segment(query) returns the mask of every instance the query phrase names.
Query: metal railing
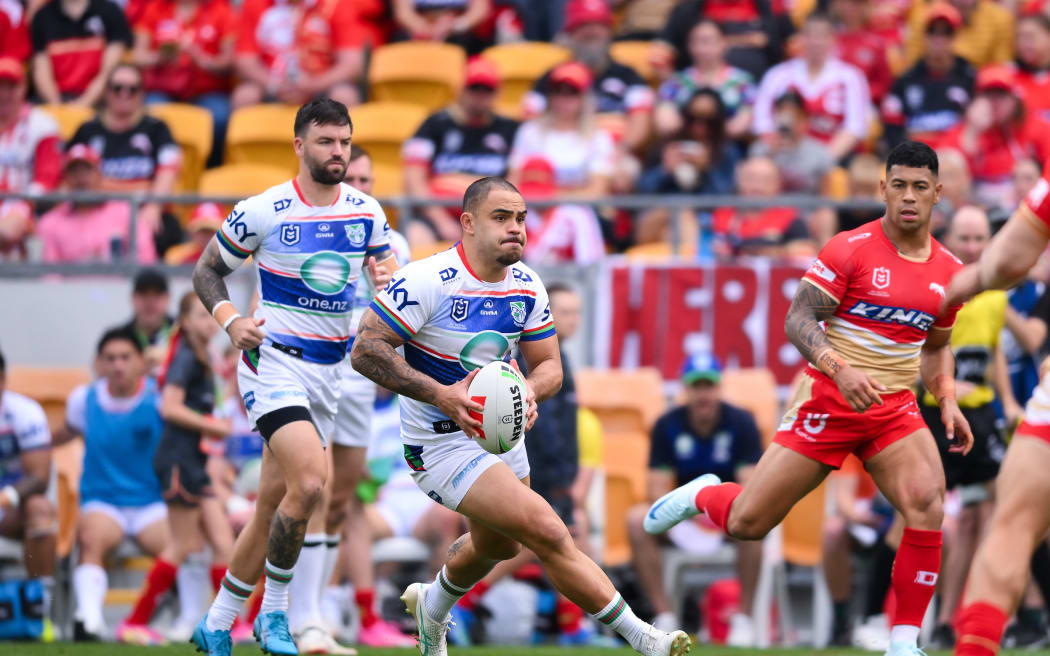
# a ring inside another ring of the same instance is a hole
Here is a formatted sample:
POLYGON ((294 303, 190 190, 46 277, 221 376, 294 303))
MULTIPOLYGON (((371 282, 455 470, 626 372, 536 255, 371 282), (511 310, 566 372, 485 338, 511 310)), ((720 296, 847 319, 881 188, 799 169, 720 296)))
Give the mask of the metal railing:
MULTIPOLYGON (((194 194, 152 195, 141 192, 86 192, 66 193, 58 192, 38 194, 10 192, 0 192, 0 201, 16 199, 28 201, 39 206, 53 206, 67 201, 93 203, 112 201, 125 201, 130 205, 128 240, 118 260, 68 263, 20 262, 0 262, 0 277, 20 277, 58 274, 65 275, 128 275, 138 268, 136 243, 139 227, 138 218, 143 205, 153 203, 184 206, 207 202, 232 205, 246 197, 237 195, 206 195, 194 194)), ((559 199, 529 200, 529 206, 543 209, 560 205, 587 205, 597 209, 611 208, 635 211, 661 209, 671 212, 671 241, 673 254, 682 253, 681 219, 684 211, 700 212, 701 232, 710 230, 709 212, 719 208, 760 209, 786 206, 806 211, 829 207, 837 209, 866 210, 882 210, 883 203, 867 199, 833 200, 819 196, 794 194, 767 198, 749 198, 732 195, 634 195, 610 196, 594 199, 559 199)), ((393 197, 378 197, 384 208, 397 210, 402 225, 414 215, 417 209, 428 206, 459 207, 460 199, 444 197, 413 197, 401 195, 393 197)), ((161 262, 157 265, 173 274, 188 273, 193 267, 165 265, 161 262)))

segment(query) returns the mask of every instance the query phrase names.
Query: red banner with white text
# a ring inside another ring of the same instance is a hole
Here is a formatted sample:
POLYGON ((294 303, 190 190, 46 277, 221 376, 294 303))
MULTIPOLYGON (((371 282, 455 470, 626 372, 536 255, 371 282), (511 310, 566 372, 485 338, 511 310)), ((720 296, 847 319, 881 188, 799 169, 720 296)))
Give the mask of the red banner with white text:
POLYGON ((755 259, 726 264, 665 263, 620 261, 607 261, 600 275, 600 302, 596 316, 594 361, 598 367, 625 367, 650 366, 658 368, 666 380, 677 379, 687 353, 710 350, 730 368, 766 367, 771 370, 779 384, 787 386, 804 362, 784 334, 784 320, 800 278, 805 271, 804 266, 777 264, 755 259))

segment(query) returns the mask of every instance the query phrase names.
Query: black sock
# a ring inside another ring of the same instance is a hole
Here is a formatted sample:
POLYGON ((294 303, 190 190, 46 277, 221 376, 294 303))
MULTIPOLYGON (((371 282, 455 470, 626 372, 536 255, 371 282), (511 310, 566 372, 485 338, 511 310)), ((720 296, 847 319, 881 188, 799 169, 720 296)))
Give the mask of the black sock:
POLYGON ((850 603, 848 599, 845 601, 835 601, 833 605, 834 619, 832 635, 841 635, 849 630, 849 609, 850 603))
POLYGON ((1019 624, 1039 629, 1043 624, 1043 612, 1041 608, 1028 606, 1021 606, 1017 613, 1017 620, 1019 624))
POLYGON ((1040 541, 1031 558, 1030 565, 1033 580, 1037 586, 1044 600, 1044 604, 1050 609, 1050 548, 1045 541, 1040 541))
POLYGON ((867 588, 867 597, 865 603, 865 617, 869 617, 883 613, 886 596, 891 586, 893 563, 897 552, 887 545, 884 540, 879 540, 875 550, 867 588))

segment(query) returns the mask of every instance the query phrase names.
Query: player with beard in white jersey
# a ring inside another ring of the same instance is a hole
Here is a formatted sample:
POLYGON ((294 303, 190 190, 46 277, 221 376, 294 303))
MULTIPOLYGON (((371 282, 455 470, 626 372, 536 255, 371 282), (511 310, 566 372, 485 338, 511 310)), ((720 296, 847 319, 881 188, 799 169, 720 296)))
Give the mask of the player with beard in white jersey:
POLYGON ((401 395, 402 437, 407 461, 418 486, 434 500, 466 516, 470 530, 451 546, 447 562, 433 583, 410 585, 402 598, 417 625, 422 656, 445 656, 451 607, 499 561, 515 556, 524 544, 538 556, 555 588, 598 620, 619 633, 637 651, 648 656, 682 656, 692 643, 684 631, 662 632, 637 618, 600 568, 577 548, 565 525, 546 501, 529 488, 529 464, 523 448, 498 456, 485 451, 472 438, 482 426, 470 413, 481 413, 484 407, 468 398, 468 386, 481 366, 506 358, 516 344, 528 365, 527 431, 535 421, 538 403, 554 394, 561 387, 562 367, 546 292, 537 274, 520 262, 526 241, 524 200, 515 187, 502 178, 486 177, 472 183, 464 194, 460 219, 463 237, 456 247, 405 266, 378 294, 360 324, 350 358, 355 369, 382 386, 401 395))
POLYGON ((264 653, 298 655, 287 621, 288 589, 306 531, 308 519, 320 501, 328 473, 326 439, 333 429, 343 362, 347 352, 354 296, 364 265, 378 277, 380 268, 388 275, 396 266, 388 244, 389 226, 376 200, 343 183, 353 128, 345 105, 329 99, 318 99, 301 106, 295 118, 293 146, 300 161, 297 177, 237 204, 199 260, 192 278, 197 294, 242 353, 237 382, 249 417, 266 441, 254 516, 238 537, 228 571, 207 616, 195 627, 192 642, 209 656, 231 656, 229 629, 265 569, 265 591, 254 631, 264 653), (224 278, 251 255, 258 266, 260 301, 254 317, 242 317, 229 299, 224 278))

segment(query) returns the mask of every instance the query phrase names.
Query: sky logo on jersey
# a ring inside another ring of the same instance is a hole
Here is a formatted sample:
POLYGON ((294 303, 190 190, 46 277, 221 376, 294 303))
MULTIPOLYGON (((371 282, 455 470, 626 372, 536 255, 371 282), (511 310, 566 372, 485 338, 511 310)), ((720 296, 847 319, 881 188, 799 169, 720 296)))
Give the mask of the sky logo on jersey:
POLYGON ((385 292, 390 296, 393 301, 398 303, 397 311, 402 311, 406 307, 412 305, 419 305, 418 301, 409 300, 407 289, 402 287, 406 279, 403 277, 388 283, 385 292))
POLYGON ((352 246, 359 247, 363 245, 366 239, 365 226, 359 223, 354 223, 345 225, 344 226, 346 235, 352 246))
POLYGON ((292 199, 278 199, 280 200, 274 201, 273 206, 275 214, 279 213, 286 210, 290 208, 292 204, 292 199))
POLYGON ((440 278, 443 283, 447 283, 455 278, 457 274, 457 269, 451 267, 447 267, 449 268, 442 269, 439 273, 440 278))
POLYGON ((469 300, 460 298, 454 298, 451 307, 450 316, 453 321, 462 322, 466 320, 469 312, 469 300))
POLYGON ((924 332, 928 331, 933 322, 935 317, 927 313, 911 309, 889 306, 885 306, 858 301, 847 312, 852 315, 877 321, 913 327, 924 332))
POLYGON ((290 246, 297 244, 300 241, 301 235, 300 225, 296 224, 286 224, 281 227, 280 239, 283 244, 290 246))
POLYGON ((255 236, 256 232, 249 232, 247 224, 243 221, 244 212, 233 210, 226 220, 226 223, 236 235, 238 241, 243 243, 248 237, 255 236))
POLYGON ((525 303, 522 301, 511 301, 510 303, 511 315, 516 325, 523 326, 526 319, 526 314, 525 303))

